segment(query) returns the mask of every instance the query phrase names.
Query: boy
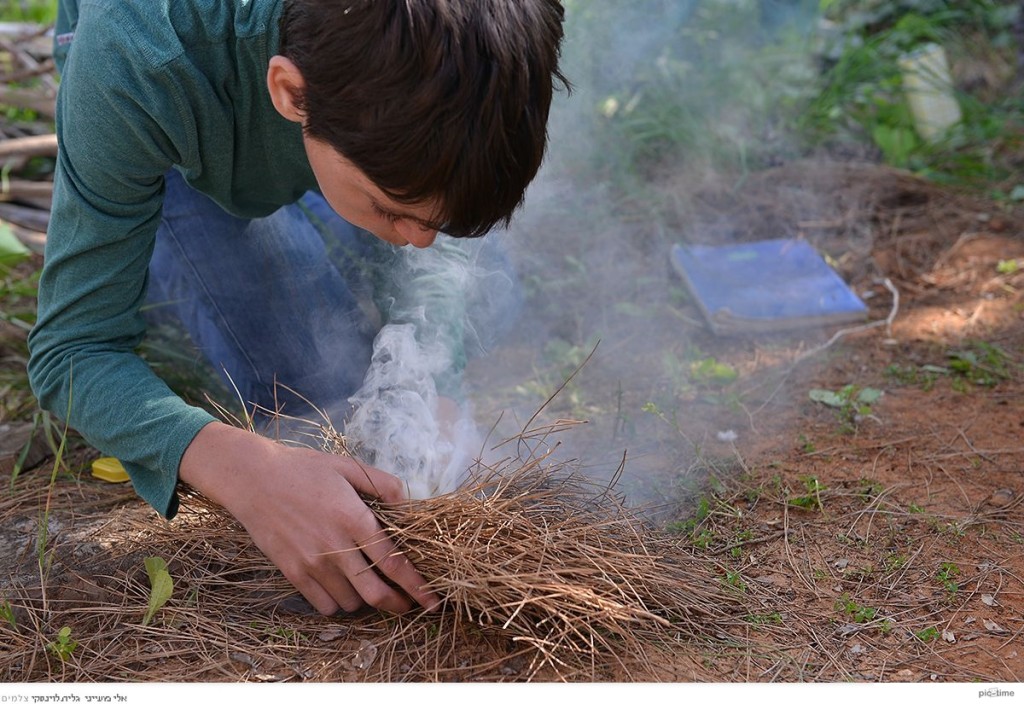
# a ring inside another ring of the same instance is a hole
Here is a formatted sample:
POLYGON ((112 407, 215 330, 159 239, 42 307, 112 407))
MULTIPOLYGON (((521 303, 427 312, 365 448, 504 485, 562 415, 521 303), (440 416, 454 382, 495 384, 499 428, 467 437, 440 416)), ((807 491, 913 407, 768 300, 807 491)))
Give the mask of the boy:
POLYGON ((122 460, 138 493, 168 519, 176 514, 179 479, 225 507, 306 599, 324 615, 369 606, 395 612, 438 604, 418 572, 385 535, 359 494, 402 501, 403 486, 396 477, 346 458, 282 444, 223 423, 176 397, 134 352, 146 330, 141 310, 157 290, 171 305, 215 366, 225 368, 247 400, 263 401, 275 378, 319 406, 352 392, 367 364, 372 333, 348 277, 358 266, 329 264, 321 234, 357 250, 371 248, 366 239, 428 248, 439 234, 474 238, 509 220, 540 165, 546 142, 546 126, 562 38, 563 8, 553 0, 61 0, 55 45, 62 79, 56 119, 60 150, 36 327, 30 337, 29 378, 42 406, 63 417, 95 447, 122 460), (338 330, 339 345, 309 344, 320 326, 338 330))

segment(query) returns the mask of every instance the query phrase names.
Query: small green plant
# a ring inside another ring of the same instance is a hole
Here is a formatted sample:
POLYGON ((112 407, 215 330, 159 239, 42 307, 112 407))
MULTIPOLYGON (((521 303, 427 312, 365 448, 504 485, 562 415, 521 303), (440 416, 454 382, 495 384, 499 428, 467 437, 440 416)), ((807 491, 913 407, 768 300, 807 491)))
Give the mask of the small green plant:
POLYGON ((802 452, 806 454, 813 454, 817 449, 815 443, 805 435, 800 433, 797 440, 802 452))
POLYGON ((0 601, 0 618, 1 618, 13 627, 17 625, 13 606, 8 600, 0 601))
POLYGON ((853 384, 849 384, 836 391, 825 389, 811 389, 808 394, 811 400, 825 405, 835 410, 840 420, 841 428, 845 432, 853 432, 861 419, 871 415, 872 406, 880 399, 883 394, 880 390, 868 387, 862 388, 853 384))
POLYGON ((777 610, 766 614, 751 614, 744 617, 744 620, 755 625, 781 625, 784 620, 781 615, 777 610))
POLYGON ((935 365, 923 365, 919 366, 894 364, 889 365, 884 372, 886 377, 903 386, 916 386, 927 392, 934 388, 936 380, 941 376, 951 374, 948 368, 935 365))
POLYGON ((918 631, 914 633, 915 637, 919 640, 925 643, 931 642, 937 640, 940 634, 937 628, 933 626, 918 631))
POLYGON ((71 638, 71 627, 65 626, 59 630, 55 639, 47 644, 47 650, 62 661, 67 661, 78 646, 78 642, 71 638))
POLYGON ((844 594, 835 604, 835 609, 852 617, 855 623, 861 624, 870 622, 874 620, 877 612, 877 608, 862 606, 855 602, 851 596, 844 594))
POLYGON ((689 371, 691 380, 698 385, 709 386, 724 386, 730 384, 738 378, 738 373, 735 368, 712 357, 707 357, 691 362, 689 371))
POLYGON ((884 487, 880 482, 863 478, 859 482, 857 494, 864 502, 870 502, 880 495, 884 491, 884 487))
POLYGON ((706 530, 701 530, 693 536, 692 541, 694 546, 700 549, 705 550, 709 548, 712 544, 714 542, 715 536, 713 532, 706 530))
POLYGON ((943 585, 946 591, 953 595, 959 591, 958 577, 960 576, 960 569, 956 564, 949 562, 943 562, 940 566, 937 576, 937 578, 943 585))
MULTIPOLYGON (((970 384, 991 387, 1010 377, 1011 360, 1008 354, 998 346, 982 341, 975 341, 965 348, 948 352, 950 369, 956 374, 961 381, 970 384)), ((960 391, 966 391, 968 387, 963 383, 953 386, 960 391)))
POLYGON ((996 267, 997 273, 1004 275, 1011 275, 1016 273, 1023 268, 1020 260, 1012 259, 1008 260, 1001 260, 998 262, 996 267))
POLYGON ((746 591, 746 586, 742 579, 742 574, 738 571, 727 570, 725 575, 723 578, 723 583, 727 586, 737 591, 744 592, 746 591))
POLYGON ((789 505, 806 510, 813 511, 819 511, 823 509, 822 492, 828 488, 820 482, 816 476, 806 476, 801 478, 805 493, 796 496, 790 497, 788 501, 789 505))
POLYGON ((170 575, 165 561, 159 557, 146 557, 144 563, 149 579, 151 588, 148 607, 142 622, 143 627, 148 625, 158 609, 162 607, 170 598, 173 592, 173 581, 170 575))
POLYGON ((667 531, 674 534, 689 535, 696 537, 698 526, 710 515, 711 505, 710 500, 706 497, 701 496, 698 502, 695 514, 690 518, 683 520, 670 522, 666 527, 667 531))
POLYGON ((905 566, 908 561, 907 556, 901 554, 893 553, 886 556, 883 560, 886 572, 894 572, 899 570, 905 566))

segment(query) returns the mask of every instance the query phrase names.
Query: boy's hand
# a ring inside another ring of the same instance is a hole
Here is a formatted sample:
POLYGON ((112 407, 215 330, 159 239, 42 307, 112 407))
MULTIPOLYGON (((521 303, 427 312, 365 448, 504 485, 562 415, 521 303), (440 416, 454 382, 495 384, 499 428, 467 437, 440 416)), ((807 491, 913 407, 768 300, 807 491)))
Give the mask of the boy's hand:
POLYGON ((227 509, 246 528, 256 544, 318 611, 328 616, 340 609, 351 612, 365 605, 396 613, 406 612, 417 602, 427 609, 438 606, 439 598, 425 589, 426 581, 387 536, 359 493, 393 503, 406 499, 402 483, 396 477, 351 459, 304 448, 290 448, 239 428, 212 422, 202 429, 181 458, 180 478, 227 509), (389 585, 381 573, 401 589, 389 585))

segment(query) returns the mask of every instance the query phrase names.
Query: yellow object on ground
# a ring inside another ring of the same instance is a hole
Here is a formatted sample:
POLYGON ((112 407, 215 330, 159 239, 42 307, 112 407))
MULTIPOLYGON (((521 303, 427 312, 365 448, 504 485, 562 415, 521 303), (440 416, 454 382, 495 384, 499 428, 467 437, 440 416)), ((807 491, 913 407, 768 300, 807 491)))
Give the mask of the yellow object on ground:
POLYGON ((113 457, 102 457, 92 461, 92 476, 107 482, 116 483, 124 482, 131 480, 120 461, 113 457))

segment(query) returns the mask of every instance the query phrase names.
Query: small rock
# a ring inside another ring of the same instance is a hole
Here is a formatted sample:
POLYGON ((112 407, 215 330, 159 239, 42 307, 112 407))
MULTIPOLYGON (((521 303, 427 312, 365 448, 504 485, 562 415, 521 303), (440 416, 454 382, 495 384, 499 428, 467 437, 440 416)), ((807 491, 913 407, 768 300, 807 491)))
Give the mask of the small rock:
POLYGON ((854 644, 849 649, 851 654, 856 655, 864 654, 867 650, 860 644, 854 644))
POLYGON ((955 634, 951 631, 945 629, 942 633, 942 639, 950 643, 955 643, 956 639, 955 634))
POLYGON ((986 594, 981 596, 982 602, 987 606, 991 607, 995 607, 997 603, 994 596, 995 595, 986 594))
POLYGON ((1013 490, 1008 488, 1001 488, 994 491, 987 501, 992 506, 998 508, 1004 508, 1010 505, 1016 496, 1013 490))
POLYGON ((836 568, 840 570, 845 570, 849 563, 849 560, 845 558, 840 558, 833 563, 836 568))

